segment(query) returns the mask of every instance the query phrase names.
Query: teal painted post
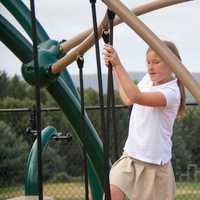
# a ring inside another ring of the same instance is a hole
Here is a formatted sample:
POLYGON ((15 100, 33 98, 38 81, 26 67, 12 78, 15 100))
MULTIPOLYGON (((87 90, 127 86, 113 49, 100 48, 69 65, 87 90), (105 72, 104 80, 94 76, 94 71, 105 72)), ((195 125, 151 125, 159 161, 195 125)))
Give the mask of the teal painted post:
POLYGON ((0 16, 0 40, 16 55, 21 61, 25 63, 29 62, 32 58, 32 46, 22 34, 11 24, 1 15, 0 16))
POLYGON ((86 140, 84 140, 84 136, 82 135, 81 134, 80 129, 81 111, 80 104, 76 97, 75 97, 66 83, 59 77, 56 81, 51 84, 47 89, 62 109, 68 119, 76 131, 76 135, 79 140, 81 145, 83 145, 83 141, 85 143, 85 147, 89 158, 89 161, 91 161, 94 169, 95 169, 95 174, 97 175, 97 179, 100 184, 101 189, 103 188, 105 172, 104 171, 103 158, 103 154, 102 143, 96 131, 90 121, 86 114, 85 124, 85 128, 86 140))
MULTIPOLYGON (((7 9, 16 19, 22 26, 26 32, 30 37, 31 38, 31 18, 30 10, 27 7, 21 0, 0 0, 0 1, 7 9)), ((38 43, 40 43, 49 39, 49 37, 45 31, 42 27, 40 23, 38 21, 36 22, 37 28, 38 43)))
MULTIPOLYGON (((92 137, 90 143, 94 143, 96 145, 94 153, 99 152, 97 158, 93 155, 93 151, 89 152, 88 153, 90 184, 92 192, 93 199, 101 200, 102 194, 102 179, 104 171, 99 164, 99 161, 101 164, 102 156, 102 147, 101 142, 95 130, 92 126, 88 119, 86 123, 90 130, 93 136, 92 137)), ((41 71, 45 80, 50 89, 53 95, 53 89, 55 85, 60 86, 61 81, 67 88, 63 89, 69 94, 71 99, 70 103, 72 107, 72 112, 78 108, 80 112, 80 106, 78 98, 78 94, 76 89, 67 71, 68 70, 64 70, 59 77, 59 81, 55 80, 59 76, 53 76, 49 78, 45 77, 51 75, 47 73, 47 68, 43 64, 41 71), (72 106, 75 105, 75 108, 72 106), (78 100, 78 105, 77 103, 78 100)), ((22 26, 29 35, 31 33, 30 20, 27 16, 31 14, 25 13, 27 12, 27 8, 20 9, 22 1, 15 1, 7 0, 9 1, 0 0, 0 2, 4 4, 8 9, 16 18, 20 22, 22 26)), ((26 54, 22 53, 18 53, 16 49, 13 48, 11 43, 6 45, 10 48, 16 56, 17 55, 20 59, 24 54, 23 63, 27 63, 27 61, 30 61, 29 64, 31 63, 30 58, 32 58, 32 49, 30 52, 27 44, 22 44, 22 48, 27 48, 26 54)), ((38 36, 38 41, 44 41, 48 39, 48 36, 42 33, 45 31, 41 28, 37 29, 42 32, 38 36)), ((81 144, 87 141, 81 141, 80 130, 76 126, 74 127, 77 132, 77 136, 81 144)), ((69 109, 67 112, 65 111, 66 116, 71 119, 74 118, 70 116, 71 111, 69 109)), ((19 47, 21 45, 21 41, 16 41, 15 47, 19 47)), ((55 47, 57 54, 56 59, 60 58, 59 53, 55 47)), ((8 30, 8 34, 4 35, 5 39, 8 39, 9 33, 8 30)), ((55 53, 54 56, 49 56, 51 57, 50 61, 54 60, 55 53)), ((41 55, 41 60, 46 60, 41 55)), ((76 122, 75 121, 71 123, 74 126, 76 122)), ((53 42, 51 40, 46 42, 45 45, 49 42, 53 42)), ((92 145, 91 151, 95 147, 92 145)), ((66 97, 65 99, 67 104, 68 104, 66 97)), ((80 118, 80 114, 76 117, 80 118)), ((43 51, 44 55, 47 54, 43 51)), ((31 68, 31 65, 27 66, 31 68)), ((90 151, 90 148, 86 150, 90 151)), ((54 96, 55 100, 57 98, 54 96)), ((62 107, 62 109, 66 109, 62 107)), ((43 44, 40 45, 43 46, 43 44)))
MULTIPOLYGON (((28 157, 26 170, 25 183, 25 195, 28 196, 38 195, 38 174, 37 153, 37 139, 36 139, 32 146, 31 150, 28 157)), ((53 127, 47 127, 42 131, 41 136, 41 138, 43 153, 46 149, 49 141, 52 137, 57 135, 57 132, 55 128, 53 127)))

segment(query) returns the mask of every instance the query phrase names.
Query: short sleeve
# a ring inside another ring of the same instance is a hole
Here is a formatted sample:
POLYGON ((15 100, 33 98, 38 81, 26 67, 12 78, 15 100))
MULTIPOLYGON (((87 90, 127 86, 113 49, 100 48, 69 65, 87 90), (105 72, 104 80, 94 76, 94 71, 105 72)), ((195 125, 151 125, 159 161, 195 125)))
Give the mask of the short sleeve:
POLYGON ((167 107, 176 106, 174 105, 179 105, 180 103, 180 93, 179 89, 169 88, 171 87, 168 87, 160 89, 160 93, 161 91, 164 95, 166 99, 167 103, 167 107))
POLYGON ((142 79, 141 79, 137 85, 140 87, 141 86, 147 83, 149 83, 150 79, 150 78, 148 74, 145 74, 142 79))

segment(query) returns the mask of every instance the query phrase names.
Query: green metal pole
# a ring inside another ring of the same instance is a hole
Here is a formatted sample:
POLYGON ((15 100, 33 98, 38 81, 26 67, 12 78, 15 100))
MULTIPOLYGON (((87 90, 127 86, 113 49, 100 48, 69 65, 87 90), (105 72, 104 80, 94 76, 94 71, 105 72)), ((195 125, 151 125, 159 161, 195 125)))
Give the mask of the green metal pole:
MULTIPOLYGON (((20 0, 0 0, 0 1, 7 9, 16 19, 22 26, 29 36, 31 39, 31 19, 30 21, 31 16, 30 11, 24 3, 20 0)), ((42 27, 40 23, 37 21, 36 23, 37 27, 38 43, 45 41, 49 39, 49 37, 45 31, 42 27)))
MULTIPOLYGON (((89 178, 93 199, 98 200, 102 199, 102 178, 104 171, 101 165, 103 156, 102 151, 102 146, 99 138, 95 130, 87 118, 87 126, 89 129, 90 137, 88 145, 87 141, 81 141, 84 138, 80 138, 80 126, 76 127, 77 123, 78 119, 80 123, 80 107, 79 96, 76 90, 72 90, 69 87, 70 84, 67 84, 66 75, 67 71, 64 71, 60 77, 52 83, 49 83, 50 85, 48 89, 55 99, 60 101, 59 102, 65 112, 66 116, 70 119, 72 124, 77 132, 77 136, 81 143, 86 142, 87 148, 89 167, 89 178), (76 116, 71 116, 72 112, 73 114, 75 109, 76 116), (89 145, 92 145, 91 149, 90 149, 89 145), (63 101, 58 100, 61 98, 63 101), (59 95, 61 92, 62 96, 59 95)), ((9 38, 13 38, 15 43, 9 42, 6 45, 12 50, 14 54, 21 58, 22 55, 22 61, 26 63, 32 55, 32 48, 28 45, 23 45, 22 39, 16 39, 15 37, 17 32, 9 32, 4 35, 0 35, 4 41, 10 41, 9 38), (24 52, 18 52, 19 46, 24 52), (15 47, 17 48, 13 48, 12 43, 15 47)), ((43 62, 46 62, 43 60, 48 60, 48 62, 51 62, 51 59, 54 60, 56 56, 55 54, 48 51, 48 47, 52 50, 50 43, 56 46, 57 45, 56 41, 49 41, 51 40, 45 42, 44 46, 45 46, 46 50, 42 51, 40 58, 40 63, 44 68, 43 62), (47 54, 47 59, 41 56, 47 54)), ((37 194, 37 182, 32 180, 29 174, 27 179, 31 181, 26 181, 25 188, 27 195, 33 195, 37 194)), ((28 162, 28 165, 34 166, 32 162, 28 162)), ((36 172, 37 170, 35 167, 30 174, 34 171, 36 172)), ((32 177, 38 177, 35 173, 32 177)), ((57 51, 55 46, 55 51, 57 51)))
MULTIPOLYGON (((97 200, 102 198, 102 178, 104 175, 104 171, 100 164, 103 157, 101 143, 95 130, 92 126, 88 119, 87 120, 88 126, 90 130, 92 137, 89 142, 90 144, 94 143, 92 149, 97 149, 94 151, 88 152, 89 172, 90 185, 92 193, 93 199, 97 200), (96 158, 96 151, 98 155, 96 158), (92 154, 92 159, 91 157, 92 154)), ((63 86, 64 90, 67 91, 67 94, 70 94, 70 107, 71 111, 69 110, 66 111, 64 107, 66 116, 72 120, 73 127, 76 123, 76 121, 73 121, 73 117, 70 116, 74 109, 78 112, 76 118, 80 118, 80 110, 79 95, 66 69, 59 75, 59 81, 55 80, 54 84, 50 83, 49 91, 53 94, 55 94, 54 98, 58 100, 55 93, 60 91, 54 91, 54 87, 59 88, 63 86), (73 109, 73 104, 75 106, 73 109)), ((4 0, 0 0, 7 8, 16 18, 20 22, 22 26, 29 35, 31 34, 30 12, 26 7, 21 1, 4 0), (24 8, 20 9, 20 7, 21 6, 24 8)), ((49 35, 44 34, 44 30, 40 26, 36 29, 40 32, 38 35, 38 41, 46 41, 44 45, 42 43, 41 46, 45 46, 50 49, 52 44, 57 45, 55 41, 47 40, 49 35)), ((30 56, 32 59, 32 50, 26 54, 22 53, 18 53, 12 46, 11 42, 10 45, 6 45, 13 51, 13 53, 19 57, 23 57, 21 56, 24 55, 23 63, 27 63, 27 61, 31 61, 30 56)), ((80 129, 77 129, 77 127, 74 127, 77 132, 77 136, 81 144, 86 141, 82 141, 80 134, 80 129)), ((47 51, 42 51, 40 57, 43 63, 43 55, 50 53, 47 51)), ((19 47, 22 41, 16 41, 15 47, 19 47)), ((69 104, 67 97, 65 93, 65 103, 69 104)), ((50 57, 50 61, 55 59, 55 55, 50 57)), ((5 34, 3 37, 5 37, 4 40, 9 38, 6 38, 10 35, 5 34)), ((46 72, 46 68, 42 69, 41 72, 46 72)), ((58 48, 54 48, 54 52, 58 50, 58 48)), ((27 45, 22 44, 22 48, 27 45)), ((58 58, 62 55, 58 55, 57 58, 58 58)), ((14 32, 13 37, 15 33, 15 30, 14 32)))
MULTIPOLYGON (((15 1, 11 0, 0 0, 0 1, 7 9, 16 19, 21 25, 26 32, 30 37, 31 39, 31 28, 30 11, 24 3, 20 0, 15 1)), ((44 42, 50 39, 48 35, 45 31, 37 19, 36 26, 37 24, 37 31, 38 43, 44 42)), ((73 92, 76 97, 78 95, 77 91, 69 74, 67 70, 66 69, 61 72, 61 75, 70 87, 73 92)), ((60 56, 65 56, 63 55, 59 55, 58 58, 60 58, 60 56)))
MULTIPOLYGON (((38 195, 38 163, 37 165, 38 161, 37 159, 38 157, 37 139, 36 139, 32 146, 31 150, 29 154, 27 163, 25 181, 25 193, 27 196, 38 195)), ((48 145, 49 140, 54 136, 57 136, 57 132, 55 128, 53 127, 47 127, 42 131, 41 136, 41 140, 43 152, 45 151, 48 145)))
POLYGON ((32 58, 32 46, 20 32, 13 26, 1 15, 0 16, 0 39, 15 55, 24 63, 25 63, 29 62, 32 58))
POLYGON ((103 162, 103 154, 102 143, 96 131, 87 116, 86 115, 85 124, 85 128, 86 140, 84 140, 84 136, 82 135, 81 134, 80 130, 81 114, 81 110, 80 103, 77 99, 73 94, 67 84, 59 77, 56 81, 51 84, 47 89, 59 105, 63 110, 63 111, 75 130, 76 130, 77 137, 82 145, 85 144, 85 146, 89 159, 92 163, 95 170, 95 173, 97 176, 102 190, 104 183, 104 178, 105 174, 103 162))
MULTIPOLYGON (((95 171, 94 165, 92 163, 89 159, 87 159, 88 165, 88 173, 90 186, 92 195, 92 199, 96 200, 100 200, 102 199, 102 195, 103 191, 101 184, 98 180, 97 182, 97 173, 95 171)), ((67 77, 68 75, 67 70, 63 70, 61 73, 60 78, 68 85, 71 90, 72 94, 73 92, 74 97, 71 98, 77 98, 80 103, 80 98, 79 94, 75 88, 76 87, 70 87, 71 83, 69 83, 69 81, 67 77)))

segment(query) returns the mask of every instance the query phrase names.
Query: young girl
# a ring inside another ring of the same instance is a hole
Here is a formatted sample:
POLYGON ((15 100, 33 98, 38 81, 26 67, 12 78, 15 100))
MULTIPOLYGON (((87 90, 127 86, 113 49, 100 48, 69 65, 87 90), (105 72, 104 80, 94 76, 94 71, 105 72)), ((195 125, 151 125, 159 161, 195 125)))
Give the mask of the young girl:
MULTIPOLYGON (((130 200, 172 200, 175 195, 175 181, 172 167, 170 162, 172 154, 172 143, 171 139, 175 118, 185 110, 185 95, 183 86, 172 72, 170 68, 153 49, 149 48, 147 51, 146 56, 148 72, 139 83, 138 85, 135 85, 121 63, 118 55, 111 45, 107 44, 104 47, 104 58, 105 64, 111 63, 113 67, 113 71, 117 80, 120 95, 123 101, 127 105, 133 105, 132 111, 129 124, 129 134, 124 148, 124 152, 120 159, 115 162, 112 167, 110 173, 111 194, 112 200, 123 200, 126 194, 130 200)), ((164 41, 164 42, 173 53, 180 59, 181 59, 176 47, 172 42, 164 41)))

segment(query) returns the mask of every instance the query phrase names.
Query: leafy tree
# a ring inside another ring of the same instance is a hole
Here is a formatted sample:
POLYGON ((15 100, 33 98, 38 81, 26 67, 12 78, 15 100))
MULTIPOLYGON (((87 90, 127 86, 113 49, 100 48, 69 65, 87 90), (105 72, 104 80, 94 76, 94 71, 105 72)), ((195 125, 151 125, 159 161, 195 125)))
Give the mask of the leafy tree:
MULTIPOLYGON (((22 113, 18 112, 12 113, 14 112, 10 112, 8 113, 0 113, 0 117, 2 121, 3 121, 8 125, 15 131, 18 136, 22 136, 26 137, 27 136, 25 133, 26 128, 30 126, 30 113, 28 112, 24 112, 22 113)), ((14 97, 4 97, 0 102, 0 108, 31 108, 34 103, 31 99, 25 98, 23 100, 12 98, 14 97)), ((33 140, 29 141, 32 142, 32 141, 33 140)))
MULTIPOLYGON (((53 98, 50 96, 46 90, 47 89, 41 88, 40 93, 40 98, 41 104, 45 105, 45 106, 49 105, 48 101, 50 101, 51 99, 51 102, 53 98)), ((34 100, 35 98, 35 87, 34 87, 30 85, 26 84, 25 88, 25 92, 26 98, 28 98, 34 100)), ((55 107, 55 102, 54 105, 55 107)))
POLYGON ((196 107, 188 108, 188 109, 187 113, 180 123, 180 127, 181 129, 180 134, 183 138, 186 144, 186 148, 188 149, 191 154, 191 162, 197 164, 200 168, 200 153, 199 155, 200 149, 200 145, 199 147, 200 141, 199 133, 200 127, 200 122, 199 124, 200 118, 200 108, 195 106, 196 107))
POLYGON ((85 97, 84 96, 85 100, 85 104, 88 106, 95 106, 99 104, 99 99, 97 91, 93 90, 95 89, 89 88, 84 91, 85 97))
POLYGON ((172 164, 173 164, 174 172, 175 176, 178 178, 184 173, 187 171, 187 167, 188 165, 191 161, 191 154, 187 148, 185 142, 181 136, 176 133, 175 135, 174 133, 173 142, 174 143, 173 147, 172 164))
POLYGON ((46 181, 53 178, 55 175, 56 174, 60 172, 64 172, 65 161, 56 151, 56 150, 49 146, 45 152, 44 151, 43 158, 43 180, 46 181))
POLYGON ((10 83, 10 87, 9 96, 17 99, 24 99, 26 97, 26 93, 25 89, 27 85, 24 81, 20 80, 19 76, 15 75, 11 78, 10 83))
POLYGON ((25 159, 26 161, 28 147, 26 142, 24 141, 22 137, 17 136, 15 132, 7 125, 4 122, 0 121, 0 133, 1 137, 0 150, 0 174, 1 172, 0 181, 0 185, 5 184, 21 183, 24 179, 25 169, 25 159))
POLYGON ((199 155, 200 150, 199 146, 200 142, 199 133, 200 128, 200 124, 198 123, 200 119, 200 111, 199 107, 191 108, 193 107, 188 107, 187 113, 182 117, 178 119, 177 120, 175 124, 174 131, 173 141, 174 145, 173 154, 173 163, 174 167, 177 177, 183 173, 185 173, 189 164, 196 164, 199 168, 200 166, 200 153, 199 155))
POLYGON ((10 81, 6 73, 7 72, 1 71, 0 72, 0 98, 4 98, 2 97, 8 96, 9 92, 10 84, 9 85, 10 81))

